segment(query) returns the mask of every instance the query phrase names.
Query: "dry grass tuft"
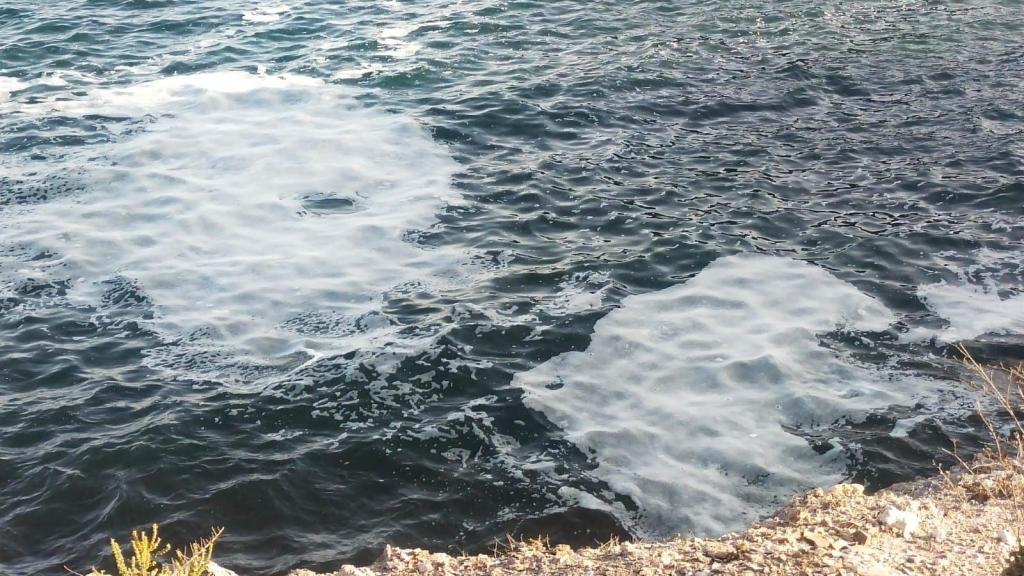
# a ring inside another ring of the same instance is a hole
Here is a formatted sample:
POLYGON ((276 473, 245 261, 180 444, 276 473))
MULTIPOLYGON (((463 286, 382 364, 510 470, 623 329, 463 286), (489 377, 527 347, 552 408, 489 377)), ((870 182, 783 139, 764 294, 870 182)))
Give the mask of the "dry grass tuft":
POLYGON ((1024 547, 1020 544, 1024 527, 1024 428, 1019 415, 1024 413, 1024 363, 1015 367, 999 366, 991 369, 981 365, 970 353, 962 343, 958 348, 964 362, 975 374, 982 391, 996 401, 999 411, 1010 418, 1010 429, 1007 434, 999 430, 979 403, 977 411, 988 431, 993 443, 985 449, 969 464, 958 458, 964 472, 955 482, 957 488, 963 490, 966 496, 982 502, 994 499, 1010 500, 1016 521, 1015 531, 1016 545, 1001 576, 1024 576, 1024 547))
MULTIPOLYGON (((955 483, 968 497, 980 501, 995 499, 1010 499, 1016 504, 1024 504, 1024 425, 1019 416, 1024 410, 1024 364, 1013 367, 1000 366, 993 368, 983 366, 961 345, 957 348, 963 357, 963 362, 975 373, 980 389, 996 402, 998 411, 1010 419, 1008 432, 998 430, 988 411, 979 403, 976 410, 988 431, 992 444, 984 449, 969 464, 954 453, 963 471, 955 483)), ((1018 507, 1018 525, 1024 526, 1024 507, 1018 507)))
MULTIPOLYGON (((111 539, 112 551, 119 576, 207 576, 215 544, 224 529, 214 529, 210 537, 190 544, 186 550, 175 550, 172 555, 170 546, 163 543, 159 535, 159 527, 153 523, 150 533, 133 531, 131 537, 132 557, 126 558, 117 540, 111 539)), ((109 576, 106 572, 93 568, 88 576, 109 576)))

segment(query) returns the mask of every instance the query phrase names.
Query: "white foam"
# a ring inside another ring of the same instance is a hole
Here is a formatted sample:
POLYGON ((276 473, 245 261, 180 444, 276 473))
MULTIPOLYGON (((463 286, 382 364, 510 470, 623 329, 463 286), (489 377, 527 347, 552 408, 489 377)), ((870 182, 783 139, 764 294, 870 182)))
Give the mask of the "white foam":
POLYGON ((154 328, 172 338, 204 329, 213 343, 260 357, 343 349, 365 343, 368 336, 395 330, 386 318, 374 315, 385 292, 411 284, 419 286, 450 281, 463 272, 464 253, 442 248, 423 250, 406 239, 409 232, 433 225, 436 213, 459 198, 448 183, 458 165, 410 118, 360 107, 346 90, 310 78, 223 72, 172 77, 116 89, 95 89, 80 99, 64 102, 61 113, 155 116, 142 130, 115 143, 91 149, 67 168, 83 170, 84 193, 36 206, 21 214, 8 212, 0 233, 0 243, 25 244, 62 255, 63 272, 76 281, 73 298, 94 304, 115 276, 138 282, 155 307, 154 328))
POLYGON ((0 76, 0 102, 8 99, 11 93, 25 88, 24 83, 17 79, 10 77, 0 76))
POLYGON ((384 70, 384 66, 379 64, 368 64, 357 68, 337 71, 332 75, 332 79, 345 80, 357 79, 380 73, 384 70))
POLYGON ((706 534, 740 528, 756 516, 777 506, 780 498, 805 487, 835 482, 843 468, 839 450, 820 457, 805 440, 784 430, 783 425, 813 425, 885 405, 898 396, 881 375, 852 364, 819 345, 818 335, 838 329, 883 330, 894 318, 883 305, 813 265, 783 258, 753 255, 738 255, 720 258, 688 282, 658 292, 626 298, 620 307, 599 321, 586 351, 565 353, 515 378, 514 383, 524 389, 526 405, 543 413, 599 464, 595 474, 617 492, 629 496, 642 508, 639 517, 624 518, 644 535, 663 535, 691 529, 706 534))
POLYGON ((61 105, 60 97, 66 98, 72 82, 79 87, 94 84, 99 81, 96 77, 75 71, 64 70, 52 72, 32 79, 18 79, 0 76, 0 114, 24 114, 37 115, 44 114, 61 105), (15 92, 26 90, 31 88, 35 89, 32 94, 31 102, 26 102, 23 94, 14 95, 15 92))
POLYGON ((561 316, 578 314, 598 309, 604 304, 605 294, 610 285, 609 276, 605 273, 594 273, 577 273, 559 284, 559 290, 551 299, 538 302, 538 310, 554 316, 561 316))
POLYGON ((401 38, 405 37, 419 29, 420 25, 416 24, 403 23, 382 28, 377 37, 381 39, 394 38, 401 38))
MULTIPOLYGON (((323 81, 314 78, 294 75, 271 76, 232 71, 166 77, 158 80, 118 87, 91 90, 83 97, 62 100, 49 103, 46 113, 58 112, 66 114, 100 114, 115 117, 139 117, 151 114, 178 115, 189 112, 202 114, 205 109, 214 112, 228 104, 231 97, 262 92, 307 89, 312 92, 317 89, 326 90, 323 81)), ((239 105, 239 112, 244 112, 245 105, 239 105)))
POLYGON ((414 24, 400 24, 384 28, 377 34, 377 40, 380 45, 385 48, 381 53, 396 59, 403 59, 412 57, 419 51, 422 46, 418 43, 405 40, 408 35, 419 29, 420 25, 414 24))
MULTIPOLYGON (((917 296, 934 313, 948 322, 947 326, 940 330, 923 327, 913 328, 901 337, 907 341, 932 340, 948 343, 975 338, 987 334, 1024 334, 1024 266, 1019 251, 983 248, 966 255, 956 252, 939 252, 934 255, 945 268, 955 273, 957 279, 951 282, 944 281, 918 287, 917 296)), ((992 228, 1009 230, 1006 219, 991 217, 992 228)))
POLYGON ((954 342, 973 338, 986 334, 999 334, 1024 333, 1024 294, 1019 294, 1003 299, 992 289, 969 284, 938 283, 919 287, 918 294, 927 307, 939 316, 948 321, 948 327, 934 335, 942 342, 954 342))
POLYGON ((417 43, 401 41, 396 39, 387 39, 382 41, 383 45, 389 48, 381 53, 396 59, 405 59, 410 58, 418 53, 422 46, 417 43))
POLYGON ((259 6, 252 10, 242 13, 242 19, 247 22, 258 23, 268 23, 280 20, 281 16, 290 10, 289 6, 282 4, 270 4, 259 6))

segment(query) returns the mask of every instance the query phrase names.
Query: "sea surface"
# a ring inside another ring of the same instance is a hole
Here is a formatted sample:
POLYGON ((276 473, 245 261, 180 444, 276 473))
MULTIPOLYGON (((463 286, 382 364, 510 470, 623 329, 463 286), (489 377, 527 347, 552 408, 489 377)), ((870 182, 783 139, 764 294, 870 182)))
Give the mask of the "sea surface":
POLYGON ((108 539, 157 521, 177 543, 226 526, 218 559, 240 573, 264 576, 373 560, 385 544, 483 552, 510 535, 586 545, 612 536, 649 538, 739 530, 802 489, 852 479, 876 488, 924 474, 981 445, 975 398, 953 346, 962 341, 985 362, 1024 360, 1024 6, 1018 1, 823 0, 717 1, 259 0, 0 0, 0 573, 13 576, 84 571, 108 557, 108 539))

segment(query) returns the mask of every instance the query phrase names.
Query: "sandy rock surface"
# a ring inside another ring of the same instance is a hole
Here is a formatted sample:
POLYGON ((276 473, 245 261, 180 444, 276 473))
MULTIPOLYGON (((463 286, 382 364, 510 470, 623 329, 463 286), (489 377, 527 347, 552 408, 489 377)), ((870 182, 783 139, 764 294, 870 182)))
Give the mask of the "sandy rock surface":
MULTIPOLYGON (((821 575, 864 576, 995 576, 1008 564, 1009 553, 1019 540, 1017 515, 1006 487, 1024 481, 1020 473, 1004 470, 986 474, 966 474, 900 485, 868 497, 860 485, 842 484, 827 490, 816 489, 798 497, 772 517, 754 525, 748 530, 713 539, 683 538, 661 542, 612 542, 599 547, 574 550, 564 545, 548 546, 538 542, 520 543, 500 554, 457 557, 415 549, 387 548, 381 558, 370 567, 342 566, 330 576, 449 576, 548 574, 572 576, 632 575, 714 576, 821 575)), ((294 571, 291 576, 323 576, 304 571, 294 571)))

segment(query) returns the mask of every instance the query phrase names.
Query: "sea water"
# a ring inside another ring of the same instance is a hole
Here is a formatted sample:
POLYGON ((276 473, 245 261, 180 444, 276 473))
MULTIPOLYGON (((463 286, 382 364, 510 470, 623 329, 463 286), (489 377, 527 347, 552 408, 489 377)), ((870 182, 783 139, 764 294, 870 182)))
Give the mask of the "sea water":
POLYGON ((296 1, 179 3, 83 0, 56 4, 8 1, 0 11, 0 573, 53 574, 103 561, 109 538, 156 521, 172 539, 194 538, 213 526, 227 527, 218 558, 243 573, 266 574, 372 560, 385 543, 478 552, 509 533, 583 545, 616 536, 653 537, 740 529, 803 489, 853 478, 874 488, 931 472, 954 442, 969 452, 981 436, 969 417, 975 400, 953 346, 963 342, 984 361, 1024 359, 1024 221, 1021 16, 1013 2, 791 2, 777 7, 747 2, 296 1))

